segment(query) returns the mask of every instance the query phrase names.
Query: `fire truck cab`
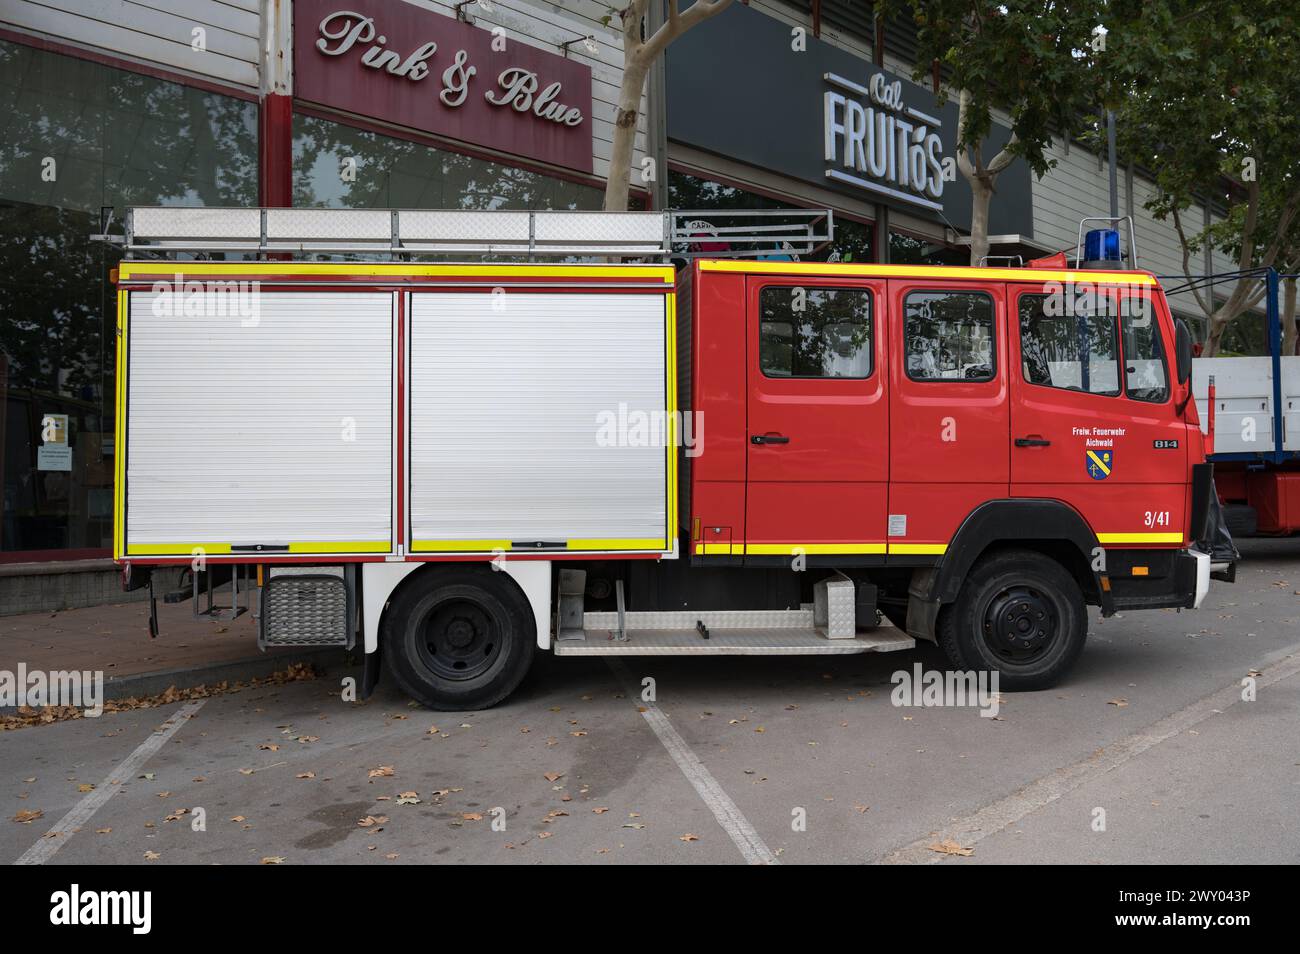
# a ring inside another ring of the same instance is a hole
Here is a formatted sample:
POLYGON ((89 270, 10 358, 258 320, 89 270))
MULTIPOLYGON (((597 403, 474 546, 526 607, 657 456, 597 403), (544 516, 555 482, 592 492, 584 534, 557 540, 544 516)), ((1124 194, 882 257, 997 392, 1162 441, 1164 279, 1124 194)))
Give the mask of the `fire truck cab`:
POLYGON ((938 641, 958 667, 999 669, 1008 689, 1047 686, 1066 669, 1085 641, 1084 603, 1115 610, 1199 605, 1209 583, 1209 557, 1192 546, 1204 533, 1210 481, 1186 368, 1186 352, 1156 280, 1149 273, 1032 268, 957 268, 702 260, 694 263, 692 409, 707 421, 706 451, 689 463, 692 565, 824 568, 874 586, 880 612, 914 638, 938 641))
MULTIPOLYGON (((129 213, 119 276, 115 547, 127 588, 153 586, 152 567, 185 565, 196 611, 228 618, 252 612, 261 646, 360 644, 367 693, 384 669, 408 695, 436 709, 476 709, 497 703, 518 687, 537 650, 569 655, 845 654, 904 650, 935 641, 956 669, 997 671, 1003 690, 1047 688, 1066 674, 1087 640, 1087 611, 1200 606, 1212 577, 1213 484, 1191 389, 1191 343, 1151 273, 1113 268, 1069 268, 1064 255, 1023 268, 912 267, 697 255, 681 269, 669 264, 446 262, 445 257, 619 255, 671 259, 699 230, 690 213, 497 213, 412 211, 137 209, 129 213), (213 606, 212 587, 230 582, 231 606, 213 606)), ((713 246, 784 250, 812 245, 816 226, 777 220, 713 246)))

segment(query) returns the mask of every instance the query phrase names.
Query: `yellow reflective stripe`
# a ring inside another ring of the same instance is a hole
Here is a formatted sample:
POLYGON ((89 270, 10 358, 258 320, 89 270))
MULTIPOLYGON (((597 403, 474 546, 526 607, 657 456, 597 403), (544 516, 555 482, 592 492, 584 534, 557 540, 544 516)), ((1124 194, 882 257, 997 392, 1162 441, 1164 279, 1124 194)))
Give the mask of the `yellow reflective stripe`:
POLYGON ((814 275, 830 277, 894 278, 899 279, 922 278, 956 280, 990 280, 1034 283, 1039 284, 1052 281, 1065 282, 1086 282, 1100 284, 1156 286, 1159 282, 1150 274, 1130 272, 962 267, 952 266, 859 265, 838 263, 809 263, 703 260, 699 262, 700 271, 733 272, 764 274, 814 275))
POLYGON ((743 545, 745 553, 756 555, 796 555, 796 551, 801 551, 805 554, 882 554, 886 552, 886 543, 784 543, 780 544, 762 543, 747 543, 743 545))
POLYGON ((889 543, 889 554, 908 555, 941 555, 946 552, 947 544, 921 544, 899 543, 889 543))
POLYGON ((695 544, 695 553, 698 555, 740 555, 744 553, 744 544, 718 543, 708 543, 700 542, 695 544))
POLYGON ((1098 533, 1098 540, 1102 543, 1183 543, 1183 534, 1179 532, 1165 532, 1147 533, 1098 533))
POLYGON ((421 540, 417 539, 412 541, 412 551, 489 552, 496 550, 509 551, 512 545, 510 540, 421 540))
POLYGON ((568 540, 566 545, 568 550, 651 550, 662 551, 668 549, 666 540, 662 538, 581 538, 568 540))
POLYGON ((289 553, 390 553, 393 548, 390 541, 305 541, 289 543, 289 553))
POLYGON ((115 351, 116 356, 115 383, 114 491, 113 546, 114 557, 119 559, 125 556, 124 536, 125 502, 125 390, 127 314, 128 295, 124 290, 117 293, 117 311, 115 351))
POLYGON ((676 325, 676 291, 670 291, 666 296, 665 308, 666 316, 666 372, 668 436, 666 451, 667 457, 667 521, 666 536, 671 537, 677 534, 678 524, 677 470, 678 464, 677 435, 678 431, 677 408, 676 325))
POLYGON ((165 544, 133 544, 128 546, 127 551, 129 555, 157 556, 193 556, 195 550, 199 550, 204 555, 222 555, 231 553, 231 545, 227 543, 169 543, 165 544))
POLYGON ((407 277, 439 277, 454 276, 495 277, 634 278, 658 280, 670 285, 675 282, 675 269, 670 266, 542 265, 467 265, 421 264, 276 262, 186 262, 182 263, 124 262, 119 265, 119 279, 129 280, 138 275, 170 277, 178 273, 183 276, 208 274, 329 276, 334 275, 376 277, 392 276, 407 277))
POLYGON ((866 543, 714 543, 696 542, 694 552, 698 555, 767 555, 794 556, 800 551, 808 555, 894 554, 903 555, 941 555, 946 552, 947 544, 866 543))
MULTIPOLYGON (((392 551, 392 544, 387 541, 304 541, 289 543, 287 552, 294 554, 331 553, 387 553, 392 551)), ((243 555, 245 551, 234 551, 230 543, 170 543, 166 544, 131 544, 128 549, 129 555, 177 555, 190 556, 196 548, 208 555, 243 555)), ((273 559, 276 554, 285 551, 246 551, 249 558, 273 559)))

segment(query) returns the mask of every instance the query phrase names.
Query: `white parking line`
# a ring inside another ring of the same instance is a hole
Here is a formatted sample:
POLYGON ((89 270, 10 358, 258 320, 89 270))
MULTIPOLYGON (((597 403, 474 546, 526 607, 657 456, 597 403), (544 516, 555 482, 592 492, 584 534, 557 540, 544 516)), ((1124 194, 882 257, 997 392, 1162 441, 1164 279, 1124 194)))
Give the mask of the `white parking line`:
POLYGON ((14 862, 15 865, 33 865, 45 863, 56 853, 74 832, 84 826, 121 786, 121 782, 131 780, 139 768, 163 746, 208 700, 200 699, 189 702, 160 726, 125 759, 91 792, 80 801, 36 843, 14 862))
MULTIPOLYGON (((970 814, 953 820, 940 831, 889 853, 879 862, 885 864, 934 864, 948 857, 931 850, 930 845, 948 838, 968 847, 1006 828, 1085 784, 1121 766, 1150 749, 1242 701, 1243 686, 1235 684, 1219 690, 1162 719, 1145 729, 1107 746, 1088 758, 1039 778, 1013 793, 970 814)), ((1255 680, 1258 690, 1300 673, 1300 654, 1288 656, 1262 670, 1255 680)))
POLYGON ((606 662, 627 688, 632 698, 637 701, 642 715, 677 765, 749 864, 779 864, 776 857, 712 775, 677 732, 666 715, 652 702, 641 702, 639 687, 622 661, 606 656, 606 662))

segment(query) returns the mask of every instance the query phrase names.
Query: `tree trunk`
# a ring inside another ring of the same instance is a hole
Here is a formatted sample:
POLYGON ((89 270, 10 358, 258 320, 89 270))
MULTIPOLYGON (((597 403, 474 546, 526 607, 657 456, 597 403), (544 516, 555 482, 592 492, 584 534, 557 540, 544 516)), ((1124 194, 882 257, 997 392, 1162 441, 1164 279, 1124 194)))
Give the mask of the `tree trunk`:
POLYGON ((1287 355, 1296 355, 1298 334, 1296 322, 1297 296, 1297 279, 1288 277, 1284 282, 1284 293, 1283 306, 1281 310, 1282 330, 1282 354, 1287 355))
POLYGON ((979 266, 983 258, 988 255, 990 245, 988 229, 989 211, 993 189, 990 183, 979 177, 973 177, 969 179, 972 192, 971 223, 970 229, 971 247, 970 265, 979 266))
POLYGON ((1226 313, 1225 309, 1221 307, 1213 312, 1209 317, 1207 336, 1203 351, 1204 357, 1214 357, 1218 355, 1221 347, 1221 341, 1231 317, 1226 313))
POLYGON ((612 147, 604 204, 605 211, 627 211, 637 123, 641 99, 648 70, 646 66, 636 62, 627 62, 625 66, 614 124, 612 147))

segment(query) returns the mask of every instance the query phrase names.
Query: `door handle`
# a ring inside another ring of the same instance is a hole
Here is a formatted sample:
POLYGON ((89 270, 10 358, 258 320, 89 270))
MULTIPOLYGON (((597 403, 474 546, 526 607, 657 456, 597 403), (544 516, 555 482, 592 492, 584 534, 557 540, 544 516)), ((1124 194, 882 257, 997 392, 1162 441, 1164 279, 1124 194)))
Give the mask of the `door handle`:
POLYGON ((1050 446, 1051 441, 1039 438, 1016 438, 1014 442, 1016 447, 1043 447, 1050 446))
POLYGON ((787 444, 791 441, 789 437, 778 434, 769 434, 757 435, 751 435, 751 443, 756 445, 777 444, 787 444))

